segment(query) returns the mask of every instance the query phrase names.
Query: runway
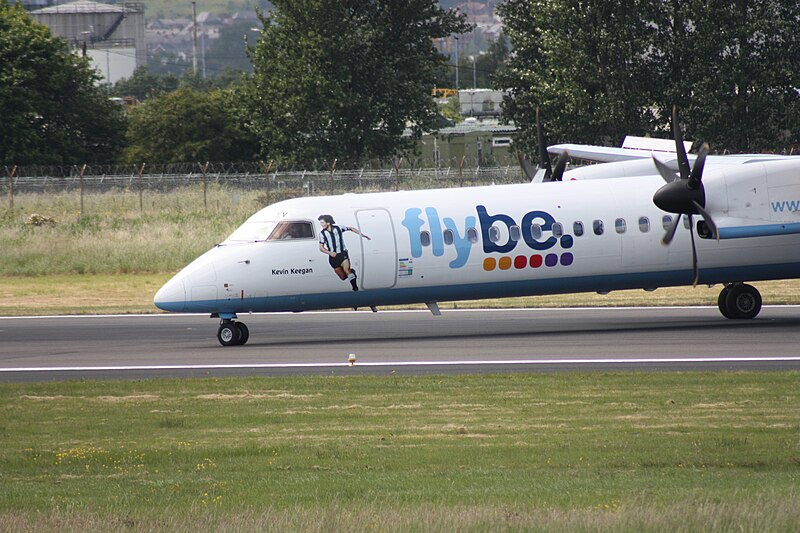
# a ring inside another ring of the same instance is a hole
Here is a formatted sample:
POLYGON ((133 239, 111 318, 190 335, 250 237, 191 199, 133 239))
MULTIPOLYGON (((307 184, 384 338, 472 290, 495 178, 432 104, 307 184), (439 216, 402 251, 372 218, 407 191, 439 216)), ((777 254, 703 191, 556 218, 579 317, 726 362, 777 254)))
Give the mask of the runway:
POLYGON ((0 381, 247 375, 437 373, 597 370, 673 370, 800 369, 800 306, 765 306, 758 319, 747 321, 726 320, 711 307, 475 310, 446 310, 437 318, 427 311, 335 312, 291 313, 240 316, 250 329, 250 340, 246 346, 222 348, 215 338, 218 321, 203 315, 157 315, 0 318, 0 381), (356 355, 356 365, 347 364, 350 352, 356 355))

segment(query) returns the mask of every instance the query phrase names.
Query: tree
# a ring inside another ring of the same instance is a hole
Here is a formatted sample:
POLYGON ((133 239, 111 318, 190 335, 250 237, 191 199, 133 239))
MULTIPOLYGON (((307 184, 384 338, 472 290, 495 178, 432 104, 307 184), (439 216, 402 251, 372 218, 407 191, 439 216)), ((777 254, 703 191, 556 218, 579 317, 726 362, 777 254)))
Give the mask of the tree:
POLYGON ((247 42, 256 42, 260 29, 253 27, 252 23, 242 22, 223 27, 220 31, 219 36, 208 49, 205 56, 205 67, 208 72, 216 75, 228 69, 251 73, 253 68, 247 53, 247 42))
POLYGON ((451 64, 444 66, 438 74, 437 82, 439 87, 456 88, 456 69, 458 69, 459 89, 472 89, 474 81, 475 88, 498 88, 495 79, 498 71, 507 59, 510 53, 509 41, 504 35, 500 35, 497 40, 488 40, 487 51, 460 52, 457 65, 451 64))
POLYGON ((177 76, 170 74, 163 75, 151 73, 147 66, 142 66, 135 69, 132 76, 129 78, 119 80, 114 86, 113 93, 118 96, 134 96, 141 101, 143 101, 151 97, 159 95, 176 90, 179 85, 179 79, 177 76))
POLYGON ((646 55, 652 47, 655 30, 647 23, 650 19, 638 0, 625 0, 614 2, 562 0, 510 0, 498 8, 505 25, 504 31, 511 41, 514 52, 498 76, 498 84, 510 90, 510 97, 504 101, 504 111, 522 130, 518 140, 524 150, 533 151, 536 145, 535 116, 538 106, 546 120, 550 141, 561 139, 573 142, 619 143, 626 134, 642 134, 651 129, 649 82, 651 77, 646 70, 646 55))
POLYGON ((52 35, 46 26, 36 23, 19 4, 10 7, 5 0, 0 0, 0 116, 3 124, 0 130, 0 164, 71 164, 114 161, 124 142, 125 121, 124 112, 96 85, 100 77, 90 66, 88 60, 74 53, 65 41, 52 35))
POLYGON ((482 73, 484 78, 483 87, 498 87, 496 80, 497 72, 507 60, 510 54, 510 46, 507 37, 501 34, 497 40, 490 40, 487 52, 479 57, 477 61, 477 75, 480 82, 482 73))
POLYGON ((128 133, 130 145, 126 151, 125 159, 130 162, 166 163, 177 162, 222 161, 252 160, 258 145, 252 136, 242 128, 232 111, 234 107, 231 91, 223 90, 200 92, 185 88, 152 98, 146 104, 133 110, 130 115, 130 125, 128 133))
POLYGON ((419 138, 423 130, 432 129, 437 109, 431 97, 437 68, 445 60, 434 48, 432 40, 469 29, 465 18, 456 12, 442 10, 435 0, 408 0, 401 2, 390 0, 276 0, 270 17, 262 17, 264 31, 251 53, 255 73, 244 89, 244 114, 252 131, 258 136, 263 154, 267 157, 306 161, 318 158, 354 161, 375 157, 388 157, 412 146, 412 138, 419 138), (407 127, 411 129, 411 138, 403 135, 407 127))
POLYGON ((731 2, 694 0, 675 4, 667 4, 657 26, 664 29, 659 40, 667 45, 662 52, 661 85, 667 89, 657 97, 662 113, 667 115, 672 103, 680 106, 688 137, 709 142, 717 151, 745 152, 781 150, 800 140, 800 92, 800 36, 796 28, 800 22, 800 4, 794 0, 738 0, 731 2))
POLYGON ((747 151, 782 150, 799 141, 800 97, 800 4, 795 0, 683 0, 626 0, 615 3, 569 0, 510 0, 499 8, 515 51, 501 74, 501 84, 512 92, 505 104, 506 114, 521 128, 523 149, 530 150, 535 146, 535 108, 540 106, 552 141, 563 140, 617 145, 625 134, 657 133, 668 137, 672 105, 678 105, 687 138, 708 141, 715 151, 747 151))

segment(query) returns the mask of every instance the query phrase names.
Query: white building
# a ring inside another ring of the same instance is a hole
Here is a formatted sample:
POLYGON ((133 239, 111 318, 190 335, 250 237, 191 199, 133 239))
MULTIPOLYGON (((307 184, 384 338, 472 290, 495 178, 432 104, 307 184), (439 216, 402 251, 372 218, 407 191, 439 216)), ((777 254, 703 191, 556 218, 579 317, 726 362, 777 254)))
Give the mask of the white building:
POLYGON ((458 90, 458 96, 460 107, 460 115, 467 117, 498 117, 502 115, 502 102, 505 91, 486 89, 471 89, 469 90, 458 90))

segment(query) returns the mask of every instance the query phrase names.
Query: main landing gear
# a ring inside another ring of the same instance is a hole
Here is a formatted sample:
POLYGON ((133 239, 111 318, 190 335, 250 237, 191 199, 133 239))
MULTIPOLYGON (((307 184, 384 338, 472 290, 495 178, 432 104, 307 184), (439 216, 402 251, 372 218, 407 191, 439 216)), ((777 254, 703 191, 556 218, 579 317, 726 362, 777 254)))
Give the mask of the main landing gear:
POLYGON ((762 299, 758 290, 754 287, 750 285, 738 283, 734 283, 725 286, 720 293, 718 299, 718 307, 723 316, 730 319, 752 319, 758 315, 762 306, 762 299))
POLYGON ((244 323, 228 319, 222 319, 217 334, 217 338, 222 346, 231 346, 244 345, 249 338, 249 330, 244 323))

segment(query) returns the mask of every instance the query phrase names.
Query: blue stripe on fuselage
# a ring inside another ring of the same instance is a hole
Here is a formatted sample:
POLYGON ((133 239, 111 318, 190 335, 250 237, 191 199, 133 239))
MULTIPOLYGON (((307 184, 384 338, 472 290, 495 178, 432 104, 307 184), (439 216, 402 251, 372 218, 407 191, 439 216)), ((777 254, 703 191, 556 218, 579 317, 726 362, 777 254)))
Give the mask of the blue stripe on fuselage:
POLYGON ((751 226, 744 226, 719 228, 719 233, 720 239, 729 239, 770 236, 776 236, 800 233, 800 223, 788 223, 784 224, 775 224, 751 226))

